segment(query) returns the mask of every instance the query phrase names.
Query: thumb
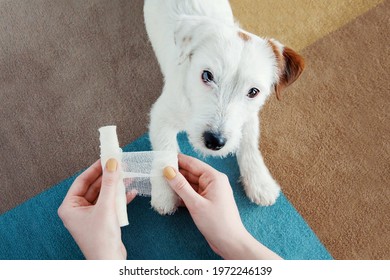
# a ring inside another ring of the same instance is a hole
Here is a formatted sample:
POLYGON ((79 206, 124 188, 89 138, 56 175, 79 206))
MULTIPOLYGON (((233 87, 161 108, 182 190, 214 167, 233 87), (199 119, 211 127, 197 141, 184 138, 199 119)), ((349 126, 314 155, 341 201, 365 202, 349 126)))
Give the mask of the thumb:
POLYGON ((102 181, 101 188, 99 196, 98 201, 102 202, 115 203, 116 191, 117 185, 119 181, 119 177, 118 163, 116 159, 112 158, 110 158, 106 163, 103 173, 102 177, 102 181))
POLYGON ((181 198, 186 205, 187 207, 192 204, 196 202, 197 200, 201 199, 201 197, 191 186, 182 174, 174 169, 174 168, 168 166, 164 168, 163 173, 165 178, 167 179, 168 183, 171 187, 181 198))

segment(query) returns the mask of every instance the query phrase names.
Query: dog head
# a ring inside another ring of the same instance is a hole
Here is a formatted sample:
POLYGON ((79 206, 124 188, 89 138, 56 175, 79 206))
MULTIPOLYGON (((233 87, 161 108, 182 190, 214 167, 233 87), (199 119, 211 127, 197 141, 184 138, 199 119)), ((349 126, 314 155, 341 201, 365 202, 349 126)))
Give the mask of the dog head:
POLYGON ((224 156, 235 152, 239 146, 242 135, 242 128, 244 123, 251 120, 257 114, 269 95, 274 92, 280 101, 281 95, 281 90, 295 81, 300 75, 304 67, 303 59, 291 49, 272 39, 264 39, 245 31, 234 25, 228 25, 209 18, 188 16, 182 18, 178 23, 175 35, 179 68, 184 76, 184 90, 183 94, 190 104, 189 113, 190 117, 186 126, 190 141, 195 148, 204 154, 224 156))

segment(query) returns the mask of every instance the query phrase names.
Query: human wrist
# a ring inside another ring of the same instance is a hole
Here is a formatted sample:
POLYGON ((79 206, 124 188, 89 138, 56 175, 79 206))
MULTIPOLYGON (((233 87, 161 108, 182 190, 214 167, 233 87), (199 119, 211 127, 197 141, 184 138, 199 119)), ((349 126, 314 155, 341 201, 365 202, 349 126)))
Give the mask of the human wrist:
POLYGON ((99 252, 101 253, 88 254, 84 254, 85 258, 88 260, 124 260, 126 259, 124 255, 120 252, 99 252))
POLYGON ((225 241, 220 250, 220 255, 223 259, 230 260, 239 259, 243 259, 243 256, 245 256, 246 250, 248 247, 251 240, 251 236, 244 227, 234 232, 230 235, 228 240, 225 241))
POLYGON ((111 246, 112 247, 106 248, 102 247, 98 249, 95 247, 91 249, 93 250, 82 250, 82 251, 84 255, 87 260, 125 260, 126 258, 126 252, 123 252, 120 247, 116 248, 111 246))

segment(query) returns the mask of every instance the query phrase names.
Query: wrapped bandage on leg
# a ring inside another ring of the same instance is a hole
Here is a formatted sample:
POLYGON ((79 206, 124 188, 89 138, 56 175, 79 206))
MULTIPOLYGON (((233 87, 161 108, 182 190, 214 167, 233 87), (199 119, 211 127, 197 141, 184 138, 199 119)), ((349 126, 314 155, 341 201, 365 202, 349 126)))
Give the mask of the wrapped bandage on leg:
POLYGON ((138 195, 145 196, 151 196, 151 187, 150 177, 163 177, 163 169, 167 166, 178 167, 178 163, 177 152, 161 151, 144 151, 142 152, 126 152, 122 154, 122 161, 123 181, 127 192, 134 190, 136 190, 138 195))
POLYGON ((135 190, 138 195, 147 196, 151 196, 151 188, 150 177, 163 177, 163 169, 167 166, 178 168, 178 160, 176 151, 156 151, 134 152, 122 152, 122 150, 119 146, 116 130, 116 126, 106 126, 99 128, 100 136, 101 162, 103 169, 108 159, 115 158, 119 163, 118 168, 120 169, 121 177, 117 186, 116 209, 120 227, 125 226, 129 224, 127 214, 127 208, 126 193, 135 190))

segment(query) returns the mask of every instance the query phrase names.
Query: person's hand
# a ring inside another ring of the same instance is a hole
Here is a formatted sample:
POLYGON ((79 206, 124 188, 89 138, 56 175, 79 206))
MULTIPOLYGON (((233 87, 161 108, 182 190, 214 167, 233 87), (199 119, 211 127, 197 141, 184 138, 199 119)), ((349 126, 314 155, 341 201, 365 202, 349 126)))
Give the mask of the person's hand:
MULTIPOLYGON (((87 259, 126 259, 126 250, 121 239, 121 233, 115 206, 116 186, 119 179, 118 162, 114 159, 109 159, 106 164, 103 174, 100 159, 75 179, 58 211, 59 216, 87 259)), ((136 193, 127 193, 127 203, 134 199, 136 193)))
POLYGON ((213 250, 222 257, 226 259, 280 259, 279 256, 257 241, 245 228, 241 220, 227 176, 201 161, 191 157, 179 154, 179 164, 180 172, 171 167, 164 168, 164 174, 173 190, 179 195, 188 209, 197 227, 204 236, 213 250))

